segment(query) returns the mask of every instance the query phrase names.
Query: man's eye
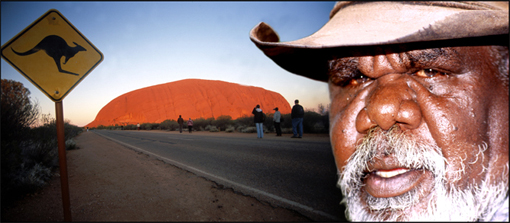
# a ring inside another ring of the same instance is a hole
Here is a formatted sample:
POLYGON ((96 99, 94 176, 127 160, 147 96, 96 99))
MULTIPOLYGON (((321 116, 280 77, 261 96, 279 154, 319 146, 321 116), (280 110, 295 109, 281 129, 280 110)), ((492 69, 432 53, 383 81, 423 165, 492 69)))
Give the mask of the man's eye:
POLYGON ((354 86, 356 86, 364 83, 368 81, 373 80, 372 79, 366 76, 359 74, 354 73, 353 75, 352 73, 349 75, 344 75, 346 76, 338 75, 330 75, 330 81, 334 84, 341 87, 354 86))
POLYGON ((437 76, 438 75, 444 75, 444 76, 448 75, 447 73, 439 71, 432 69, 424 69, 417 71, 415 74, 416 76, 428 78, 437 76))
POLYGON ((372 79, 368 77, 363 75, 359 75, 351 79, 349 85, 355 86, 361 84, 362 84, 372 79))

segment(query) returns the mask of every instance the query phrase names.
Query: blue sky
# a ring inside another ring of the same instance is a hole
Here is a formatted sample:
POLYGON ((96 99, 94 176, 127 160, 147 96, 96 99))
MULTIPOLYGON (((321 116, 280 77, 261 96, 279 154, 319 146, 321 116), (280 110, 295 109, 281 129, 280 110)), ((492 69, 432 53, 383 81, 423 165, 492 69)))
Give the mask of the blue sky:
MULTIPOLYGON (((334 2, 159 2, 117 2, 59 2, 17 2, 1 1, 1 44, 3 45, 50 9, 57 9, 91 42, 104 54, 104 60, 63 99, 64 117, 74 125, 83 126, 93 121, 100 109, 112 100, 125 93, 138 89, 154 85, 192 78, 219 80, 251 86, 255 86, 280 93, 292 107, 294 99, 299 99, 304 108, 317 109, 318 104, 330 104, 327 84, 292 74, 282 69, 263 54, 249 39, 249 31, 260 22, 266 22, 278 32, 281 41, 290 41, 308 36, 320 29, 327 21, 334 2)), ((41 108, 41 113, 55 117, 55 103, 44 94, 9 64, 2 59, 1 66, 1 77, 21 82, 30 90, 32 99, 36 100, 41 108)))

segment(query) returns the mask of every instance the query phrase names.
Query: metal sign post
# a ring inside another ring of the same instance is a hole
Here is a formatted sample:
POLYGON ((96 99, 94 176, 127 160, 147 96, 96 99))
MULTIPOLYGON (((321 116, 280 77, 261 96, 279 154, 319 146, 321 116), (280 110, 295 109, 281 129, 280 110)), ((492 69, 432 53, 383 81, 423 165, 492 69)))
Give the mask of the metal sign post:
POLYGON ((2 46, 1 53, 2 58, 10 64, 51 99, 55 102, 58 148, 63 207, 65 221, 72 221, 71 216, 68 178, 66 157, 63 109, 62 101, 64 97, 86 77, 103 59, 103 54, 60 13, 56 9, 51 9, 2 46))

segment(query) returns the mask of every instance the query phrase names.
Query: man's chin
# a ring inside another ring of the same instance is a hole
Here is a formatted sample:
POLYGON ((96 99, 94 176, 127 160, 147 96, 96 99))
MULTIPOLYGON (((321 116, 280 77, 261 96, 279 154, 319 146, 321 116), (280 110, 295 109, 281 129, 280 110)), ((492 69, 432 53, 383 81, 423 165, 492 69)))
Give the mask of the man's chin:
POLYGON ((428 208, 423 204, 428 204, 432 196, 433 188, 424 189, 425 185, 420 185, 422 188, 416 188, 397 196, 380 198, 382 197, 375 197, 364 191, 359 192, 359 200, 353 199, 348 204, 362 212, 355 216, 351 216, 351 218, 365 221, 405 221, 412 220, 417 215, 423 212, 424 208, 428 208))

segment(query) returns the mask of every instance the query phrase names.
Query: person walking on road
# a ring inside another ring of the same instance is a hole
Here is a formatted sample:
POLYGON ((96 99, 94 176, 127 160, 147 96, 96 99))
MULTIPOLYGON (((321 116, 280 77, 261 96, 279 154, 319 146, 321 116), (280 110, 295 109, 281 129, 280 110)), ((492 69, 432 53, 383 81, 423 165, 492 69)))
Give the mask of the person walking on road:
POLYGON ((302 106, 300 104, 299 106, 299 101, 297 98, 295 101, 295 104, 292 109, 291 114, 292 123, 293 131, 293 136, 290 138, 302 138, 303 130, 303 124, 304 110, 302 106))
POLYGON ((179 129, 180 133, 182 133, 183 125, 183 119, 180 114, 178 119, 179 129))
POLYGON ((190 117, 188 121, 187 120, 187 124, 189 131, 189 133, 192 133, 193 123, 192 119, 190 117))
POLYGON ((275 109, 274 107, 275 112, 273 116, 273 119, 276 132, 276 136, 282 136, 281 128, 280 124, 282 120, 281 118, 281 114, 278 110, 278 107, 276 107, 275 109))
POLYGON ((265 118, 262 109, 260 109, 260 105, 255 105, 257 106, 253 109, 252 114, 254 114, 254 121, 256 126, 257 132, 257 138, 263 138, 263 123, 265 118))

